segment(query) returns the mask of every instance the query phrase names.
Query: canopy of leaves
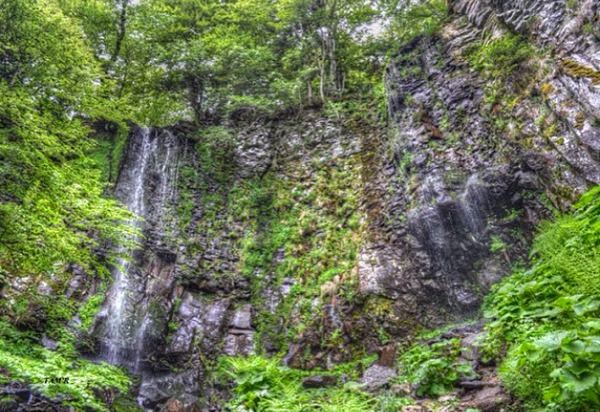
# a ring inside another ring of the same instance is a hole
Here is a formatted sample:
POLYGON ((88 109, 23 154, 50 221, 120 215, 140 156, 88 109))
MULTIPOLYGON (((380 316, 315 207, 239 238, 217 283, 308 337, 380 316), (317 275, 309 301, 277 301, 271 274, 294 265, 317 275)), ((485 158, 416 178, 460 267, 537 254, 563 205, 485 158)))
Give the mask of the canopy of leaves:
POLYGON ((71 263, 76 263, 88 269, 99 269, 93 250, 103 242, 119 240, 127 230, 119 223, 131 217, 113 201, 104 197, 99 167, 85 155, 94 149, 95 142, 88 138, 89 130, 84 119, 106 112, 111 103, 103 98, 102 71, 87 46, 84 35, 80 27, 62 13, 55 1, 7 0, 2 3, 0 13, 0 55, 3 62, 0 75, 0 194, 0 267, 5 272, 22 275, 54 272, 71 263))

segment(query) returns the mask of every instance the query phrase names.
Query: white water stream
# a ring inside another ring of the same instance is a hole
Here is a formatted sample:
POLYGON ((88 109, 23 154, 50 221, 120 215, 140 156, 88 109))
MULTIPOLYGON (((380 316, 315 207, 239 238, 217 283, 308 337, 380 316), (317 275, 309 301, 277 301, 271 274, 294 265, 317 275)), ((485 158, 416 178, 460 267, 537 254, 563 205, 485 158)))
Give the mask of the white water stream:
MULTIPOLYGON (((171 132, 159 133, 149 128, 140 128, 130 137, 137 140, 131 142, 116 188, 117 196, 131 212, 138 217, 128 222, 131 226, 145 233, 151 231, 158 234, 159 238, 166 233, 162 219, 166 207, 176 194, 177 166, 177 149, 175 136, 171 132)), ((144 273, 142 269, 136 266, 136 250, 129 250, 122 247, 119 251, 124 257, 119 259, 118 264, 113 271, 113 283, 109 291, 106 303, 99 316, 105 319, 105 326, 102 357, 110 363, 124 365, 136 371, 140 369, 140 363, 144 353, 144 340, 146 333, 152 322, 148 312, 147 288, 151 282, 150 273, 144 273)), ((141 243, 144 239, 135 237, 133 241, 141 243)))

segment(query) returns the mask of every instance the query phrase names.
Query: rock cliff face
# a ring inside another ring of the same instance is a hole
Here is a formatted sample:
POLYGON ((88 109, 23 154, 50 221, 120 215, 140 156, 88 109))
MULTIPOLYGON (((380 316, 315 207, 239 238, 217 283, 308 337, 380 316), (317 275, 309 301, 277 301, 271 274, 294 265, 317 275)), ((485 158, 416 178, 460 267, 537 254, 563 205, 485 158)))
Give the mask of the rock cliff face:
MULTIPOLYGON (((342 132, 338 124, 309 112, 299 119, 291 118, 253 125, 239 124, 217 130, 193 132, 188 128, 155 129, 134 128, 130 134, 115 187, 115 196, 144 220, 131 222, 132 228, 139 229, 138 244, 113 270, 113 282, 102 308, 90 333, 92 342, 89 356, 125 366, 142 377, 137 398, 143 407, 153 409, 161 407, 174 398, 185 407, 201 402, 206 407, 219 398, 217 389, 210 385, 210 371, 219 355, 247 355, 255 352, 255 326, 287 304, 283 301, 299 278, 279 278, 275 273, 278 258, 284 260, 286 250, 275 251, 273 268, 258 264, 249 275, 242 259, 249 259, 242 243, 251 237, 265 236, 285 211, 285 207, 272 217, 242 214, 254 213, 250 208, 265 208, 264 215, 269 215, 271 193, 255 194, 253 187, 269 193, 271 182, 286 184, 292 181, 299 192, 312 190, 318 170, 341 167, 337 163, 356 155, 359 145, 352 134, 342 132)), ((280 324, 283 319, 276 318, 274 335, 288 327, 280 324)), ((261 344, 274 345, 266 337, 261 344)), ((295 304, 306 303, 297 297, 295 304)), ((269 328, 261 324, 261 332, 269 328)), ((321 193, 326 198, 332 193, 321 193)))
POLYGON ((393 130, 381 163, 380 190, 379 219, 372 225, 379 236, 364 246, 359 263, 360 284, 363 291, 391 297, 406 315, 430 325, 446 319, 467 315, 477 309, 483 295, 523 254, 534 224, 548 215, 548 206, 563 208, 588 185, 600 183, 598 109, 600 105, 598 34, 598 3, 584 0, 570 10, 562 1, 450 1, 453 14, 438 36, 418 38, 402 48, 386 75, 393 130), (490 83, 501 80, 487 78, 469 65, 469 55, 476 46, 494 41, 511 31, 520 33, 543 52, 521 64, 502 84, 504 96, 491 96, 490 83), (514 99, 507 104, 502 98, 514 99))
POLYGON ((180 210, 183 192, 197 196, 202 194, 181 186, 186 182, 179 174, 198 162, 191 142, 177 130, 134 128, 130 135, 115 188, 115 196, 144 220, 130 223, 140 231, 139 244, 113 271, 113 283, 93 328, 92 337, 97 342, 91 355, 127 367, 142 376, 138 399, 143 407, 154 408, 174 396, 185 406, 195 403, 205 373, 202 359, 224 353, 232 355, 249 354, 252 350, 251 307, 237 303, 236 296, 246 294, 244 281, 222 286, 210 271, 203 271, 202 261, 211 261, 213 252, 223 256, 226 262, 232 259, 225 247, 220 247, 218 238, 206 239, 197 223, 203 218, 200 204, 194 207, 187 219, 194 224, 183 225, 180 210), (202 275, 195 283, 188 280, 200 270, 202 275), (193 253, 186 248, 191 244, 203 252, 193 253), (226 293, 233 287, 236 293, 226 293))
POLYGON ((96 354, 141 372, 140 401, 146 407, 157 409, 172 397, 189 407, 201 397, 203 406, 212 405, 220 390, 206 383, 218 355, 246 355, 257 351, 286 354, 285 363, 306 367, 323 366, 382 349, 382 336, 407 337, 420 325, 433 326, 475 314, 488 288, 525 256, 534 225, 551 214, 551 208, 563 209, 590 184, 600 184, 600 60, 598 2, 584 0, 570 8, 562 1, 451 0, 452 14, 438 35, 417 38, 402 48, 386 72, 391 125, 377 129, 345 124, 311 111, 274 120, 232 124, 193 132, 188 128, 134 130, 130 137, 115 194, 146 219, 140 228, 145 235, 141 248, 133 253, 132 266, 121 273, 127 280, 122 308, 114 307, 115 285, 95 324, 96 354), (495 79, 473 67, 471 56, 480 47, 511 32, 519 33, 540 50, 520 62, 505 77, 495 79), (112 333, 110 317, 121 308, 123 347, 112 349, 122 335, 112 333), (155 145, 141 169, 146 144, 155 145), (137 202, 131 198, 140 189, 137 202))

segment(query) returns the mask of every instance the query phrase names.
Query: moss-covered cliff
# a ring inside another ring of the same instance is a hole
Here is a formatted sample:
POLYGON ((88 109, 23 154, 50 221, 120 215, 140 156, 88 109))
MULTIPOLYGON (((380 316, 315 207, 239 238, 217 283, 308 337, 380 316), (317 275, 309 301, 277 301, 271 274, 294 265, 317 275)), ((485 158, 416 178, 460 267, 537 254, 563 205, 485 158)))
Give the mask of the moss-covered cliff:
MULTIPOLYGON (((455 0, 421 2, 395 10, 392 18, 378 9, 394 36, 380 37, 390 57, 382 80, 358 63, 380 66, 379 44, 326 33, 358 33, 368 13, 348 7, 341 18, 327 1, 306 15, 283 6, 273 15, 290 31, 321 24, 321 59, 314 64, 308 46, 277 36, 251 41, 257 26, 275 31, 264 15, 250 21, 236 9, 235 39, 255 53, 243 53, 233 40, 221 45, 203 22, 213 9, 183 9, 195 12, 193 31, 181 9, 163 9, 159 2, 121 6, 120 12, 135 10, 133 32, 144 46, 148 36, 174 48, 158 53, 126 42, 101 71, 85 44, 104 42, 85 24, 75 45, 91 62, 81 87, 67 69, 59 79, 69 85, 63 97, 42 92, 63 86, 45 78, 38 80, 49 89, 34 88, 18 71, 28 60, 49 59, 41 48, 16 57, 20 44, 0 49, 13 72, 0 71, 5 104, 0 112, 0 157, 7 165, 0 168, 0 410, 228 410, 328 410, 335 411, 458 410, 596 410, 599 401, 598 342, 598 186, 600 179, 599 5, 592 1, 535 1, 455 0), (125 121, 130 118, 138 121, 179 119, 173 126, 141 127, 125 121), (228 49, 248 65, 249 78, 242 79, 228 49), (133 96, 143 96, 144 110, 119 105, 133 96), (165 75, 163 95, 156 73, 141 70, 143 60, 165 75), (211 54, 214 62, 200 68, 188 57, 211 54), (180 80, 193 101, 185 108, 180 80), (279 68, 272 54, 286 63, 279 68), (195 116, 181 119, 188 108, 195 116), (112 111, 113 104, 130 111, 112 111)), ((68 34, 78 20, 97 23, 62 5, 58 24, 34 1, 13 9, 68 34)), ((66 56, 66 67, 77 67, 78 53, 66 56)))

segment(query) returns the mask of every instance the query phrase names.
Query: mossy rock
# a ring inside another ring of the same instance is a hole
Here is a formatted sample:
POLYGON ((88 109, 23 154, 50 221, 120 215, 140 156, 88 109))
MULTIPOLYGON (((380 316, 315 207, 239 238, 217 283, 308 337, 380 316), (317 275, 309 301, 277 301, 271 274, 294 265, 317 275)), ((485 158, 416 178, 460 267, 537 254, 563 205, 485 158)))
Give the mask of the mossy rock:
POLYGON ((581 64, 573 60, 567 59, 563 59, 561 62, 562 67, 567 74, 573 77, 578 78, 585 78, 591 80, 592 84, 596 86, 600 85, 600 72, 594 69, 581 64))

